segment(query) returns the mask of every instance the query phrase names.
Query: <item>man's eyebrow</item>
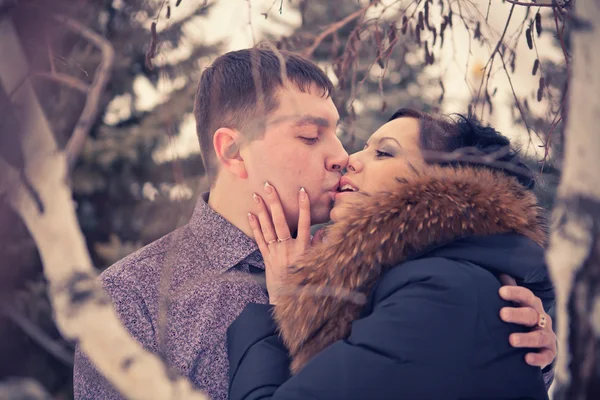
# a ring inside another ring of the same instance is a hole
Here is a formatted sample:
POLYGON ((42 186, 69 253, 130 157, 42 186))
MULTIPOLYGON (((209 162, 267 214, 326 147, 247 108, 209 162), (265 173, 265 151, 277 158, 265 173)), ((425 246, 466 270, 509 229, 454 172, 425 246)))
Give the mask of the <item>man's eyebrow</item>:
MULTIPOLYGON (((319 126, 317 127, 327 128, 331 126, 330 121, 325 118, 308 115, 305 115, 301 117, 296 121, 295 126, 299 126, 314 125, 319 126)), ((339 123, 339 121, 335 124, 339 123)))
MULTIPOLYGON (((296 120, 294 126, 301 127, 299 126, 315 125, 319 127, 327 128, 331 126, 330 122, 325 118, 309 115, 304 115, 299 117, 293 116, 284 116, 276 119, 269 122, 269 124, 276 124, 284 122, 291 120, 296 120)), ((340 124, 340 120, 337 120, 335 125, 337 126, 340 124)))

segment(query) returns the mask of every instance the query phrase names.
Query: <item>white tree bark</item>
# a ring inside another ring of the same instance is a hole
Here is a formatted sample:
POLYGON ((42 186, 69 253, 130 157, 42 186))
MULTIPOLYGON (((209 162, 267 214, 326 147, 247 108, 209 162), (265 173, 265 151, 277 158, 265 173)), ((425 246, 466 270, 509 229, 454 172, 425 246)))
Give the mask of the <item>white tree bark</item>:
POLYGON ((12 22, 4 17, 0 21, 0 53, 5 56, 0 64, 0 83, 11 98, 13 109, 20 123, 20 131, 4 133, 19 135, 25 162, 24 171, 17 171, 0 158, 0 194, 8 196, 9 201, 25 222, 37 246, 43 262, 45 275, 49 283, 49 292, 57 325, 65 338, 77 341, 102 372, 125 397, 135 399, 208 399, 194 389, 187 379, 173 377, 158 357, 146 351, 130 336, 120 323, 111 303, 99 283, 88 253, 75 213, 70 189, 67 183, 67 163, 64 153, 58 149, 52 132, 31 86, 27 79, 28 67, 12 22))
POLYGON ((566 143, 564 165, 557 201, 553 216, 552 232, 547 257, 557 294, 557 331, 559 339, 559 352, 556 367, 556 399, 599 399, 599 373, 600 351, 598 347, 600 335, 600 131, 600 50, 600 0, 581 0, 576 3, 576 22, 572 38, 573 54, 569 101, 569 113, 565 136, 566 143))

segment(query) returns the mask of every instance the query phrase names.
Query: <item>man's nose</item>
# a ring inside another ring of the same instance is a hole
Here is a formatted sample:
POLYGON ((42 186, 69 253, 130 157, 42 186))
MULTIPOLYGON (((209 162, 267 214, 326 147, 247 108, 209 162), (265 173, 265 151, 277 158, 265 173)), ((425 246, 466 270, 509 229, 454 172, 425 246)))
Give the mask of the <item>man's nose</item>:
POLYGON ((336 136, 333 146, 331 154, 328 158, 326 164, 327 169, 333 171, 341 171, 347 167, 349 157, 340 140, 336 136))

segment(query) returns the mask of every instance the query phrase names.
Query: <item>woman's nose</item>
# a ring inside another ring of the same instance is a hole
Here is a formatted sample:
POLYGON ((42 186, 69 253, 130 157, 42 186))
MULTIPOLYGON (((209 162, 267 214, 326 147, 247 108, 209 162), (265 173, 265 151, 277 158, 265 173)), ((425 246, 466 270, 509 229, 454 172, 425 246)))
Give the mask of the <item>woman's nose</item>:
POLYGON ((362 167, 362 164, 359 158, 358 156, 357 158, 357 153, 354 154, 349 156, 348 163, 347 167, 348 171, 355 172, 359 172, 362 167))

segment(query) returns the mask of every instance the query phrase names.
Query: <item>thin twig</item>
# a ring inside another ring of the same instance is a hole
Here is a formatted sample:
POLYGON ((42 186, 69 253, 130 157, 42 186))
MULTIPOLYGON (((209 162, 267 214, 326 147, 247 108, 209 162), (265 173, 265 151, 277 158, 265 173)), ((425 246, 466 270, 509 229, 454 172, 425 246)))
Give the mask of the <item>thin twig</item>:
POLYGON ((24 316, 6 306, 2 306, 2 311, 8 318, 33 340, 52 355, 69 367, 73 367, 73 357, 72 353, 50 337, 42 330, 28 319, 24 316))
POLYGON ((524 16, 523 20, 519 26, 518 31, 513 35, 511 39, 513 39, 513 46, 512 51, 515 52, 519 42, 525 29, 524 30, 527 21, 529 17, 529 12, 526 12, 524 16))
MULTIPOLYGON (((551 144, 552 135, 556 128, 560 123, 563 119, 564 115, 564 107, 566 106, 566 102, 568 98, 567 93, 563 93, 563 99, 552 122, 552 125, 550 130, 546 136, 546 140, 544 144, 545 151, 543 159, 541 160, 544 164, 549 155, 549 151, 551 144)), ((568 91, 568 84, 566 90, 564 91, 568 91)))
POLYGON ((363 16, 372 4, 370 4, 350 14, 342 20, 335 23, 331 25, 326 29, 319 34, 315 39, 312 45, 303 52, 302 55, 307 58, 310 58, 314 52, 324 39, 330 35, 334 32, 342 28, 346 25, 354 20, 359 18, 363 16))
POLYGON ((254 46, 256 45, 256 41, 253 29, 252 22, 252 17, 251 0, 247 0, 248 6, 248 23, 252 39, 253 45, 254 46))
MULTIPOLYGON (((522 109, 520 102, 517 96, 509 73, 504 60, 504 54, 500 53, 501 58, 504 69, 505 72, 513 95, 517 106, 522 118, 528 133, 528 134, 531 139, 531 129, 528 124, 526 119, 525 114, 522 109)), ((539 139, 539 134, 538 137, 539 139)))
POLYGON ((56 73, 56 70, 51 47, 50 48, 50 44, 47 40, 47 49, 49 62, 51 71, 53 74, 56 73))
MULTIPOLYGON (((504 41, 504 38, 507 32, 515 7, 515 5, 512 5, 508 16, 502 33, 496 45, 484 67, 484 72, 482 78, 481 83, 477 92, 476 99, 479 100, 481 95, 481 92, 483 88, 485 82, 485 92, 489 97, 488 86, 491 73, 496 54, 499 53, 501 47, 504 41), (486 70, 488 72, 486 77, 485 74, 486 70)), ((484 111, 485 105, 484 101, 482 108, 482 117, 484 111)), ((503 54, 500 56, 503 57, 503 54)), ((503 62, 504 65, 504 59, 503 62)))
MULTIPOLYGON (((472 37, 471 37, 468 25, 463 15, 462 7, 460 2, 457 2, 458 6, 459 17, 460 17, 463 22, 463 23, 468 34, 468 55, 469 55, 466 60, 465 68, 465 72, 469 70, 469 64, 472 54, 472 37)), ((455 50, 456 46, 455 38, 454 34, 454 30, 451 31, 451 32, 453 47, 455 50)), ((452 4, 451 3, 449 6, 450 10, 452 6, 452 4)), ((456 49, 454 52, 456 53, 456 49)))
POLYGON ((495 48, 490 57, 490 58, 486 64, 486 68, 490 63, 495 55, 499 50, 502 44, 503 44, 504 38, 508 29, 515 7, 514 3, 511 7, 509 14, 507 18, 505 26, 500 38, 495 48))
POLYGON ((563 22, 563 26, 562 30, 559 29, 558 18, 557 14, 559 10, 555 9, 554 8, 553 13, 554 19, 556 27, 557 35, 560 41, 562 50, 564 55, 566 65, 567 75, 568 79, 570 76, 570 68, 569 57, 564 40, 564 29, 565 25, 563 22))
MULTIPOLYGON (((273 0, 273 1, 266 11, 265 12, 260 15, 262 15, 267 19, 270 12, 275 5, 279 0, 273 0)), ((280 6, 280 12, 281 14, 282 7, 282 3, 280 6)))
POLYGON ((542 160, 542 162, 546 162, 548 155, 549 157, 549 152, 551 145, 551 143, 552 135, 555 129, 562 120, 563 118, 562 114, 558 119, 553 125, 550 130, 547 136, 546 142, 544 143, 545 153, 544 151, 544 156, 542 160))
POLYGON ((77 90, 85 94, 87 94, 89 90, 89 85, 83 81, 79 79, 69 75, 60 73, 39 71, 33 73, 33 77, 37 77, 54 81, 58 82, 77 90))
MULTIPOLYGON (((545 3, 541 2, 540 3, 536 2, 528 3, 515 0, 504 0, 507 2, 513 5, 513 6, 516 5, 530 7, 560 7, 556 4, 555 4, 554 0, 546 0, 550 2, 549 3, 545 3)), ((544 0, 539 0, 542 1, 544 0)))
POLYGON ((56 398, 50 395, 38 381, 32 378, 9 378, 7 379, 3 379, 0 383, 0 399, 17 399, 40 400, 52 400, 56 398))

